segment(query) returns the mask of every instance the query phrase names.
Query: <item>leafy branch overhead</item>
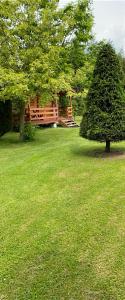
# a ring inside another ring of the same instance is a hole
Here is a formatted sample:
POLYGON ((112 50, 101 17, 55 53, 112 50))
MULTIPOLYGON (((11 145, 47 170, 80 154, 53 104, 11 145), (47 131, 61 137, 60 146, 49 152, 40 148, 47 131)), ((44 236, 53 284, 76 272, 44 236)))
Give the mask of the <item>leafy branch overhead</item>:
MULTIPOLYGON (((93 19, 91 13, 89 2, 81 0, 78 3, 69 5, 62 9, 58 7, 58 1, 55 0, 49 1, 40 0, 36 1, 11 0, 9 1, 3 0, 0 5, 1 24, 0 37, 0 52, 1 50, 0 64, 2 71, 6 76, 3 75, 3 84, 5 88, 5 82, 4 77, 8 76, 12 76, 12 80, 7 82, 7 87, 10 81, 10 97, 16 99, 13 91, 12 82, 15 82, 15 87, 19 77, 24 85, 24 96, 26 90, 31 94, 39 93, 44 95, 45 91, 51 95, 54 91, 56 93, 58 89, 65 89, 69 92, 72 88, 73 71, 75 72, 84 65, 85 58, 84 60, 86 46, 88 41, 91 37, 91 31, 93 19), (18 78, 14 81, 14 76, 18 78)), ((16 92, 21 101, 24 101, 24 97, 23 98, 20 92, 20 86, 17 84, 16 92)), ((4 96, 3 90, 0 90, 0 95, 1 101, 4 96)), ((7 91, 5 93, 6 96, 7 91)))

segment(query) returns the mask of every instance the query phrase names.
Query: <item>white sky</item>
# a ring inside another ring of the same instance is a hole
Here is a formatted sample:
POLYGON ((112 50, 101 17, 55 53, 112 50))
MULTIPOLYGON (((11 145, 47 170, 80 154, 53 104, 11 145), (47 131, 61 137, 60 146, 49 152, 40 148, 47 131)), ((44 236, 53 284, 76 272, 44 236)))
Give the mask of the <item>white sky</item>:
MULTIPOLYGON (((96 34, 96 38, 97 40, 106 39, 112 41, 118 50, 123 50, 125 54, 125 0, 93 0, 93 6, 92 4, 94 16, 94 23, 95 23, 94 27, 94 31, 96 34)), ((60 4, 63 5, 67 4, 68 2, 72 2, 69 0, 60 0, 60 4)))

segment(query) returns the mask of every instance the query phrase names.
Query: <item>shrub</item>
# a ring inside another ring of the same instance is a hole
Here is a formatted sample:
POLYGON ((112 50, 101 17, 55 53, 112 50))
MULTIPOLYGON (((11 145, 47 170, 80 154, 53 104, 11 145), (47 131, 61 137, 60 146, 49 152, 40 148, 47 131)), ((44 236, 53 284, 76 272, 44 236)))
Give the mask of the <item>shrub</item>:
POLYGON ((31 124, 32 123, 27 123, 26 125, 25 123, 24 130, 24 141, 33 141, 35 137, 35 135, 36 127, 31 124))

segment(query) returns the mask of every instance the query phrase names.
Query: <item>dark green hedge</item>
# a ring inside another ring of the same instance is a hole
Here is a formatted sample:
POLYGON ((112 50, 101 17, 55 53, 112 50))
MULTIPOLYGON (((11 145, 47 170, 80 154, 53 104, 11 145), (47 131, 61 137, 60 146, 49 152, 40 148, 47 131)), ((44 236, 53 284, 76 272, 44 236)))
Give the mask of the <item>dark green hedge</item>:
POLYGON ((11 100, 10 102, 9 100, 4 102, 0 101, 0 136, 1 136, 7 132, 11 130, 12 120, 12 107, 11 100))

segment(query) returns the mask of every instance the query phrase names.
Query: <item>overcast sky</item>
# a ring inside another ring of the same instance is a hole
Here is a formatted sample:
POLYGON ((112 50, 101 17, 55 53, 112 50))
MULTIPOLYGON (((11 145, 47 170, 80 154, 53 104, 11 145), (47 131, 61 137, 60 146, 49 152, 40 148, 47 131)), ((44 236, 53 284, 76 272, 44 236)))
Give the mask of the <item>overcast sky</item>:
MULTIPOLYGON (((94 26, 94 31, 96 34, 96 39, 98 40, 105 39, 113 41, 113 42, 115 46, 118 50, 123 50, 125 54, 125 0, 93 0, 93 3, 92 8, 93 6, 94 21, 95 25, 94 26)), ((60 0, 60 4, 63 5, 67 4, 68 2, 72 2, 69 0, 60 0)))

